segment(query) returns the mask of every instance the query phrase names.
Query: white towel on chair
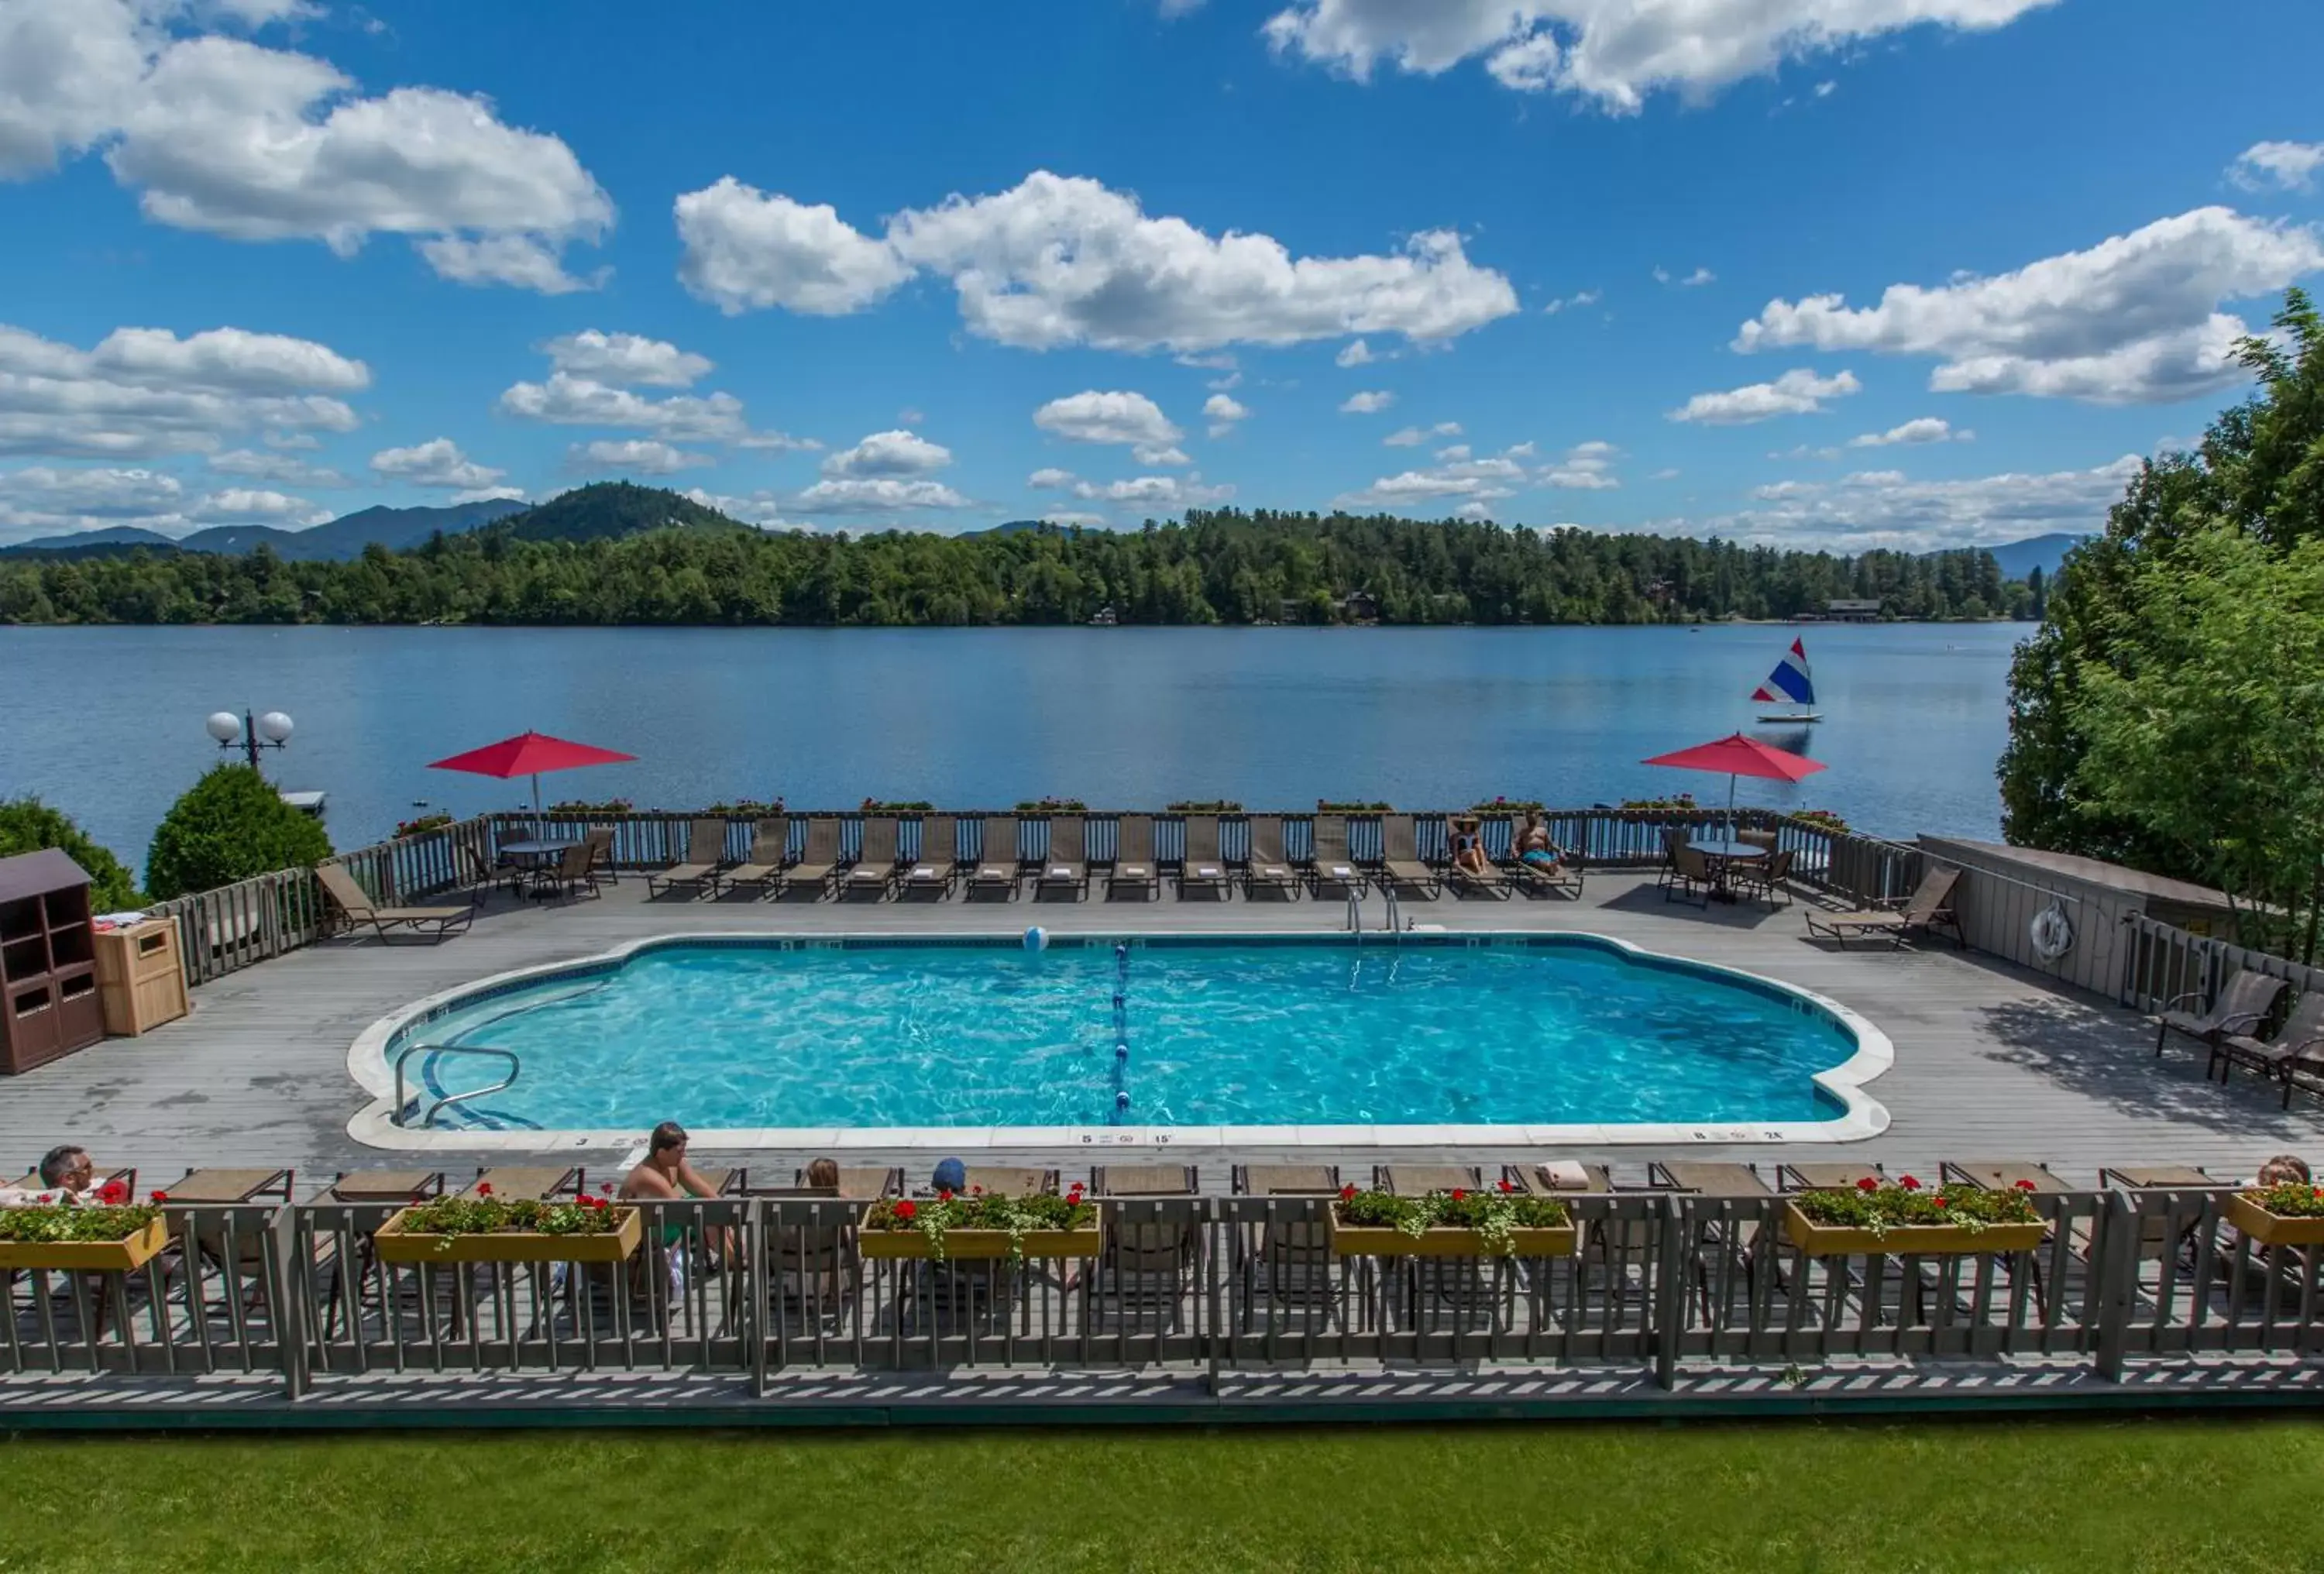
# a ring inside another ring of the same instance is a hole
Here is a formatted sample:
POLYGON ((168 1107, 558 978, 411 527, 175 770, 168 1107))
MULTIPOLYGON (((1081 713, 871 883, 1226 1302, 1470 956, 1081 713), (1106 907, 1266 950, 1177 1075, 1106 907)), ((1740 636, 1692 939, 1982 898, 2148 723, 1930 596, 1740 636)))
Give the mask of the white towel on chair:
POLYGON ((1545 1181, 1554 1190, 1587 1190, 1591 1183, 1591 1178, 1585 1166, 1579 1162, 1568 1160, 1545 1162, 1541 1168, 1545 1181))

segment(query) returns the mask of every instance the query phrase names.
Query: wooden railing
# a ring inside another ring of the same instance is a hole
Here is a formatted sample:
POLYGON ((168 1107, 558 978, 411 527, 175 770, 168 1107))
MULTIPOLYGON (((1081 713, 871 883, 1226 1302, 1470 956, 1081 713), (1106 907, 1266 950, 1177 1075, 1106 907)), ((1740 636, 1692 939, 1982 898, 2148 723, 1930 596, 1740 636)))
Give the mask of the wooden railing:
MULTIPOLYGON (((1074 1275, 984 1259, 931 1266, 862 1257, 856 1247, 862 1204, 790 1194, 644 1203, 643 1260, 634 1270, 381 1261, 366 1246, 392 1206, 330 1203, 165 1210, 172 1234, 205 1244, 165 1275, 161 1259, 127 1275, 32 1272, 32 1295, 9 1297, 0 1372, 86 1375, 95 1404, 161 1380, 250 1373, 280 1384, 282 1399, 359 1397, 367 1375, 396 1372, 398 1403, 588 1369, 630 1374, 592 1404, 672 1411, 694 1403, 682 1378, 720 1375, 764 1397, 782 1372, 835 1376, 982 1367, 1175 1372, 1204 1376, 1375 1372, 1384 1364, 1502 1372, 1481 1390, 1496 1404, 1520 1377, 1645 1378, 1667 1390, 1700 1369, 1736 1412, 1790 1405, 1784 1385, 1736 1385, 1736 1367, 1755 1363, 1797 1381, 1885 1358, 1916 1363, 1877 1387, 1986 1388, 1997 1357, 2046 1361, 2037 1388, 2081 1374, 2118 1384, 2129 1361, 2157 1363, 2122 1393, 2135 1403, 2158 1370, 2218 1394, 2313 1360, 2324 1343, 2323 1252, 2261 1248, 2227 1221, 2229 1187, 2072 1191, 2032 1197, 2049 1229, 2031 1250, 1932 1254, 1899 1241, 1836 1256, 1809 1256, 1789 1239, 1783 1197, 1705 1197, 1650 1190, 1568 1195, 1581 1248, 1572 1256, 1393 1261, 1336 1255, 1326 1243, 1323 1198, 1213 1195, 1108 1201, 1107 1248, 1074 1275)), ((39 1400, 50 1411, 76 1402, 52 1385, 39 1400)))
POLYGON ((2120 1003, 2144 1012, 2156 1012, 2191 999, 2206 1006, 2228 976, 2242 970, 2288 980, 2290 994, 2304 994, 2324 986, 2324 970, 2190 932, 2144 915, 2133 915, 2123 922, 2129 945, 2119 996, 2120 1003))

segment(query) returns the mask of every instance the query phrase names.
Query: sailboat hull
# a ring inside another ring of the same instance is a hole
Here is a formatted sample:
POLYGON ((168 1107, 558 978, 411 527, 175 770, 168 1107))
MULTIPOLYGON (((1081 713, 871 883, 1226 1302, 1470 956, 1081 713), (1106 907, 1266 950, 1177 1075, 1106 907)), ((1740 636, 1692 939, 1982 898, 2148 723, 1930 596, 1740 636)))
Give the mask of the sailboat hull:
POLYGON ((1769 724, 1804 724, 1821 723, 1824 718, 1818 713, 1780 713, 1761 714, 1757 718, 1758 723, 1769 724))

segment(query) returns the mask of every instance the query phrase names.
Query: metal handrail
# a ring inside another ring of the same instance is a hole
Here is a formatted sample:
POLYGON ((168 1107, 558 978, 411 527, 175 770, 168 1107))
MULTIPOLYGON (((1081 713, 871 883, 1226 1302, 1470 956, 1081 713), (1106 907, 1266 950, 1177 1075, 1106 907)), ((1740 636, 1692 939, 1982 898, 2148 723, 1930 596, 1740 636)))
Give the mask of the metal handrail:
POLYGON ((1360 946, 1361 927, 1360 905, 1356 888, 1351 882, 1348 888, 1347 898, 1346 926, 1357 938, 1357 943, 1360 946))
POLYGON ((515 1083, 521 1072, 521 1059, 515 1052, 498 1047, 423 1044, 408 1046, 399 1054, 394 1063, 395 1091, 392 1123, 407 1127, 405 1093, 407 1063, 414 1055, 425 1053, 497 1057, 505 1061, 510 1068, 507 1077, 488 1086, 447 1095, 429 1107, 418 1123, 421 1128, 432 1128, 437 1116, 444 1109, 469 1100, 504 1091, 515 1083))
POLYGON ((1393 882, 1383 880, 1382 887, 1385 901, 1385 926, 1389 933, 1400 935, 1403 929, 1399 901, 1396 894, 1393 882))

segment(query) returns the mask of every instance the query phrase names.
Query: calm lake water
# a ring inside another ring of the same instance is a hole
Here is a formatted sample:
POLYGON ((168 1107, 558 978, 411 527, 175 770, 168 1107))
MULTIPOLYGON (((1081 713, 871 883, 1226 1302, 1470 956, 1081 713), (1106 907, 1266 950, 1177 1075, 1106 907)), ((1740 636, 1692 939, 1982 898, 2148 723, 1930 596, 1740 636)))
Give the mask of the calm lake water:
POLYGON ((530 728, 632 751, 640 761, 544 779, 545 796, 630 797, 642 808, 779 796, 797 807, 846 807, 871 795, 971 808, 1056 794, 1113 808, 1209 797, 1296 810, 1327 796, 1439 808, 1501 794, 1577 805, 1685 790, 1723 800, 1726 780, 1646 768, 1643 758, 1745 729, 1831 767, 1798 788, 1745 781, 1739 803, 1834 809, 1858 826, 1885 834, 1997 835, 2007 660, 2031 625, 1474 630, 986 630, 957 631, 0 628, 0 665, 11 699, 0 764, 0 797, 37 792, 136 864, 171 799, 217 756, 201 723, 216 709, 287 710, 299 729, 289 750, 265 762, 280 786, 327 790, 329 830, 342 848, 374 842, 421 801, 462 815, 522 805, 527 786, 425 769, 426 762, 530 728), (1826 722, 1815 728, 1760 727, 1748 696, 1794 635, 1804 631, 1826 722))

